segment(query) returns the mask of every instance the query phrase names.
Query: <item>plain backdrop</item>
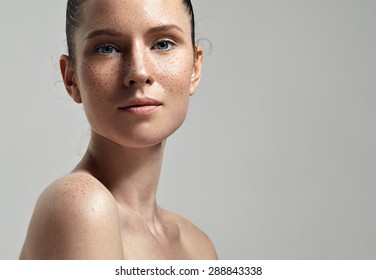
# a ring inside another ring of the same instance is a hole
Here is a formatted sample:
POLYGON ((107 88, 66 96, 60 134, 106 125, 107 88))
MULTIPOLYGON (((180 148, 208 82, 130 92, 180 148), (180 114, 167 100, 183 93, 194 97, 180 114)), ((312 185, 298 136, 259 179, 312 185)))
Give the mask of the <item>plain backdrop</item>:
MULTIPOLYGON (((376 259, 376 0, 194 0, 198 32, 207 54, 202 84, 191 102, 190 113, 184 126, 170 138, 167 145, 158 198, 161 206, 185 216, 205 231, 212 238, 221 259, 376 259)), ((63 87, 58 69, 58 58, 65 50, 65 1, 38 0, 28 1, 1 1, 0 18, 0 134, 0 259, 17 259, 23 242, 34 205, 41 191, 54 180, 70 172, 85 151, 89 130, 82 108, 71 101, 63 87)))

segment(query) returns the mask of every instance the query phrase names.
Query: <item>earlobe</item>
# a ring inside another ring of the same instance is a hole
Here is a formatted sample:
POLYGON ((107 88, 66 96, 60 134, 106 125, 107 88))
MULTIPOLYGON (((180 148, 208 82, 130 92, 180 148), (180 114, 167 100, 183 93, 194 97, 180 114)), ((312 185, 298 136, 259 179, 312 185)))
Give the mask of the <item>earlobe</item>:
POLYGON ((198 86, 201 79, 202 68, 203 64, 203 51, 200 45, 195 48, 195 59, 192 73, 191 78, 190 95, 192 96, 195 92, 198 86))
POLYGON ((75 73, 70 61, 69 57, 66 55, 62 55, 60 58, 60 69, 64 83, 66 89, 68 93, 76 103, 82 103, 82 101, 79 89, 77 83, 75 73))

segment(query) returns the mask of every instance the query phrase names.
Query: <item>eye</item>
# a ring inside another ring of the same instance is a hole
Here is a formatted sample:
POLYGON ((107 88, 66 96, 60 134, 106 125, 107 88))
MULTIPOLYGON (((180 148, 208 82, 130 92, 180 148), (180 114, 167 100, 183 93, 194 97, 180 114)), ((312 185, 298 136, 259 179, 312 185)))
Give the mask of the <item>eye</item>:
POLYGON ((155 49, 161 51, 168 51, 174 48, 175 44, 175 43, 172 42, 167 40, 162 40, 164 41, 160 41, 156 43, 153 47, 153 49, 155 49))
POLYGON ((98 53, 102 55, 110 55, 116 52, 118 52, 118 50, 114 47, 110 45, 104 45, 97 47, 95 50, 96 53, 98 53))

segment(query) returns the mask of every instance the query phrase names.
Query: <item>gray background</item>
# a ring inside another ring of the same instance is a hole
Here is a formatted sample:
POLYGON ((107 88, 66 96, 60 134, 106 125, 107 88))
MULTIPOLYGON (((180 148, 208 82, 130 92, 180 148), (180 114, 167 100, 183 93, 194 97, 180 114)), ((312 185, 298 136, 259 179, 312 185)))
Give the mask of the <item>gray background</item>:
MULTIPOLYGON (((215 244, 221 259, 376 259, 376 253, 376 40, 376 0, 241 0, 233 1, 195 0, 198 37, 209 39, 214 48, 206 59, 203 81, 196 95, 192 98, 190 114, 184 126, 169 140, 159 191, 159 202, 164 207, 184 215, 208 233, 215 244)), ((0 89, 0 132, 0 259, 17 259, 35 202, 41 191, 55 179, 69 172, 84 153, 89 131, 81 107, 73 103, 63 89, 57 63, 59 55, 65 51, 64 24, 65 1, 36 0, 30 1, 1 1, 0 20, 0 89)), ((203 41, 205 48, 209 50, 208 41, 203 41)))

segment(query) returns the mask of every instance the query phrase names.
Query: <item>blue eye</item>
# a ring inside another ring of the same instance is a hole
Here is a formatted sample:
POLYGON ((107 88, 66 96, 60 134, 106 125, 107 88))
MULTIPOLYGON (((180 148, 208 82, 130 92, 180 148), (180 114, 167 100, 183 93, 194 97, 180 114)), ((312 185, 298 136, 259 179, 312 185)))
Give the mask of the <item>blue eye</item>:
POLYGON ((110 55, 114 53, 115 52, 117 52, 117 49, 114 47, 110 45, 103 45, 105 46, 101 46, 97 48, 96 49, 95 51, 100 54, 105 55, 110 55))
POLYGON ((167 51, 172 49, 175 45, 173 42, 167 41, 159 41, 161 42, 157 42, 153 47, 155 49, 162 51, 167 51))

